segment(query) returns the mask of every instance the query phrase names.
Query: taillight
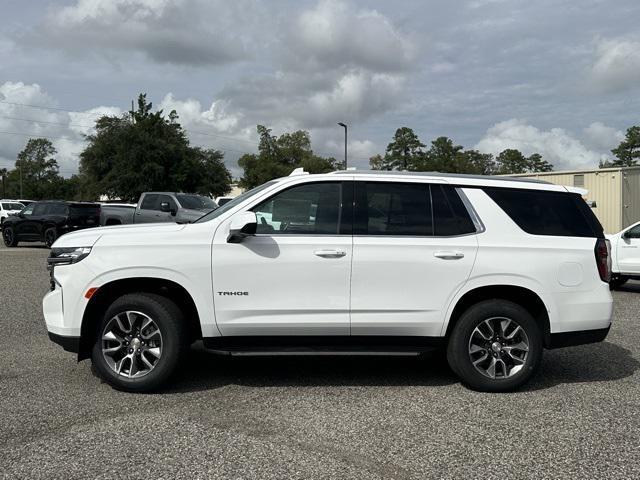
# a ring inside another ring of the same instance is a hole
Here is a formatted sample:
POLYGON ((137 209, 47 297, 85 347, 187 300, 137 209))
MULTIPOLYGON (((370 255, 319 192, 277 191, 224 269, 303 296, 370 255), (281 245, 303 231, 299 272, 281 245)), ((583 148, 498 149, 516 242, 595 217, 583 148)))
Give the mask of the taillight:
POLYGON ((600 238, 602 239, 598 239, 595 248, 595 256, 598 270, 601 280, 605 282, 609 282, 611 277, 611 257, 610 253, 611 249, 611 245, 609 240, 604 239, 600 238))

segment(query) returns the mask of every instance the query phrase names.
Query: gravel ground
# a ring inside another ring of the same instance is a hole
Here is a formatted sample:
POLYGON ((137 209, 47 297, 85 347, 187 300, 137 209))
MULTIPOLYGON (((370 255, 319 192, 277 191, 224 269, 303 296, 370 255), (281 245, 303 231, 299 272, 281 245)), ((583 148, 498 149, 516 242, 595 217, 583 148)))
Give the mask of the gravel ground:
POLYGON ((136 395, 116 392, 93 376, 88 362, 76 363, 74 357, 48 340, 39 302, 49 287, 45 268, 46 248, 0 249, 0 477, 5 478, 243 478, 562 478, 640 478, 640 283, 632 283, 615 294, 615 322, 607 341, 598 344, 546 352, 541 371, 525 390, 510 394, 479 394, 463 388, 449 370, 441 355, 419 358, 336 357, 221 358, 196 347, 170 389, 160 394, 136 395))

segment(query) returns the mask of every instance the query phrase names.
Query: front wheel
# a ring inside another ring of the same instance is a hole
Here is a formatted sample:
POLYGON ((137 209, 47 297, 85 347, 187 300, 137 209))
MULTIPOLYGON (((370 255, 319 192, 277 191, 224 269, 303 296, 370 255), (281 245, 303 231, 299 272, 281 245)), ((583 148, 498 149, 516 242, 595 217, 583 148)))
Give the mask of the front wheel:
POLYGON ((466 385, 475 390, 490 392, 502 392, 516 389, 528 381, 538 368, 542 357, 543 343, 541 331, 535 319, 521 306, 510 301, 494 299, 484 301, 472 306, 463 314, 455 326, 450 338, 447 351, 447 358, 450 366, 466 385))
POLYGON ((13 228, 5 226, 3 229, 2 233, 5 246, 10 247, 15 247, 19 244, 18 243, 17 237, 13 228))
POLYGON ((116 300, 107 310, 98 328, 92 352, 92 362, 99 375, 108 383, 116 389, 132 392, 144 392, 156 389, 163 385, 174 372, 188 344, 182 314, 174 303, 162 296, 145 293, 125 295, 116 300))
POLYGON ((45 230, 44 235, 44 242, 48 248, 51 248, 53 244, 56 240, 58 236, 57 231, 55 227, 50 227, 45 230))

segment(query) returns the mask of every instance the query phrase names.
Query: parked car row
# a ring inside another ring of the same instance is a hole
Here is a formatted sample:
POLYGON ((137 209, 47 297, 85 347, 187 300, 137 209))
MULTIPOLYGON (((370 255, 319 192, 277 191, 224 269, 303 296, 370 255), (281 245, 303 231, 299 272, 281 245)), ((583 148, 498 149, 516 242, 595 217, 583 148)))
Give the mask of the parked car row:
POLYGON ((0 200, 0 216, 3 240, 7 247, 15 247, 20 242, 43 242, 49 247, 62 235, 70 232, 93 227, 118 225, 136 223, 155 223, 164 222, 191 223, 219 206, 211 199, 202 195, 168 192, 144 192, 137 204, 102 204, 94 202, 78 202, 51 200, 24 203, 12 200, 0 200))

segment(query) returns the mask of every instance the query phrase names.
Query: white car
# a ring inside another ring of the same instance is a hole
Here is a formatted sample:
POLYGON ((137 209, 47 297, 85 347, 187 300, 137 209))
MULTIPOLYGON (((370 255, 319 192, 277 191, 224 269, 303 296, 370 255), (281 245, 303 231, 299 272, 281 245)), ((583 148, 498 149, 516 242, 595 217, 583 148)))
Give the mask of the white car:
POLYGON ((0 201, 0 223, 3 223, 6 218, 10 215, 18 214, 25 206, 25 205, 15 200, 8 200, 4 199, 0 201))
POLYGON ((615 234, 605 236, 611 241, 612 259, 612 272, 611 287, 615 288, 622 285, 630 279, 640 279, 640 221, 630 226, 615 234))
POLYGON ((133 225, 93 229, 65 235, 55 242, 50 255, 51 289, 42 302, 50 338, 82 359, 90 358, 99 374, 115 388, 130 391, 146 391, 160 387, 175 371, 189 345, 200 338, 208 349, 228 354, 417 354, 438 347, 445 348, 452 370, 471 388, 487 391, 513 391, 529 379, 540 364, 543 349, 603 341, 611 326, 612 300, 609 288, 610 256, 601 226, 582 198, 568 188, 541 182, 500 178, 411 173, 343 171, 316 175, 298 174, 274 180, 241 195, 192 224, 133 225))

